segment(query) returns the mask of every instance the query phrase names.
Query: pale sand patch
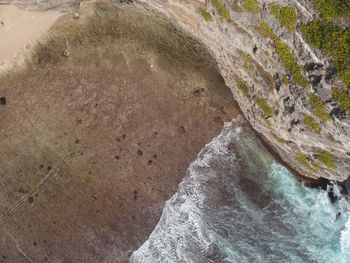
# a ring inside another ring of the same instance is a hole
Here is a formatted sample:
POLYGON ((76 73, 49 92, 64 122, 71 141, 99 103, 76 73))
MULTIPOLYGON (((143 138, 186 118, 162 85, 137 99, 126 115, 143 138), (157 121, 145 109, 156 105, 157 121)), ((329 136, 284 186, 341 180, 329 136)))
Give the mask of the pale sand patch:
POLYGON ((25 51, 34 43, 47 32, 47 31, 62 14, 62 13, 55 11, 38 12, 22 10, 14 6, 8 5, 0 5, 0 31, 0 73, 5 71, 14 64, 20 64, 24 57, 25 51))

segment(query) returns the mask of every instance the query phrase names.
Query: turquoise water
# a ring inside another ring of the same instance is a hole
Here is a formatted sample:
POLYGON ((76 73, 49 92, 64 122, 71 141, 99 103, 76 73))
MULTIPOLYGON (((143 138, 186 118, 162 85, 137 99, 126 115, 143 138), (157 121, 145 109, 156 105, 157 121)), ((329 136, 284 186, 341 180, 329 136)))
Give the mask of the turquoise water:
POLYGON ((166 204, 161 219, 148 240, 131 256, 131 262, 282 262, 303 262, 350 263, 350 207, 348 201, 340 196, 338 187, 330 185, 328 190, 339 196, 340 200, 332 205, 326 191, 303 187, 285 168, 274 161, 251 132, 243 129, 241 120, 236 120, 231 123, 226 123, 220 135, 212 140, 199 154, 196 160, 191 163, 177 193, 166 204))

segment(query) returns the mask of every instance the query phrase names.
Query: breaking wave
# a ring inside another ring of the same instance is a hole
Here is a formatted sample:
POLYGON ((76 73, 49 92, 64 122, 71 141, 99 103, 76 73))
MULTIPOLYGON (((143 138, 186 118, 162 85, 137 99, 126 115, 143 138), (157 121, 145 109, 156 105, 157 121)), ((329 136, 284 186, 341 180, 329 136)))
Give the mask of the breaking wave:
POLYGON ((250 262, 304 262, 350 263, 350 229, 349 204, 346 198, 340 196, 337 185, 330 185, 328 190, 339 196, 339 201, 331 204, 327 191, 304 187, 282 166, 275 162, 252 133, 244 129, 240 120, 235 120, 231 123, 226 123, 220 135, 207 144, 190 165, 177 193, 166 203, 160 221, 148 239, 132 256, 130 261, 146 263, 162 262, 201 262, 250 262))

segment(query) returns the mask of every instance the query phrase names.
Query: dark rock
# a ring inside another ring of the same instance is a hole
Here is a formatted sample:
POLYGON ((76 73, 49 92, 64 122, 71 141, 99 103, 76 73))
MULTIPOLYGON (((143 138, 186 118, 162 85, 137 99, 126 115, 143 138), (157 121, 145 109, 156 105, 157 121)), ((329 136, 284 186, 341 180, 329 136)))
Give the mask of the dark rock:
POLYGON ((127 137, 127 135, 123 134, 122 137, 122 138, 124 141, 127 137))
POLYGON ((335 78, 337 74, 337 69, 333 66, 329 66, 331 67, 326 68, 325 81, 329 84, 330 84, 334 81, 334 77, 335 78))
POLYGON ((121 158, 119 156, 115 156, 115 159, 118 160, 121 158))
POLYGON ((152 158, 157 159, 157 155, 156 154, 152 156, 154 157, 152 158))
POLYGON ((120 136, 119 138, 118 136, 116 139, 117 142, 120 142, 121 140, 120 136))
POLYGON ((42 164, 38 167, 43 168, 45 166, 42 164))
POLYGON ((234 143, 229 143, 229 146, 228 144, 227 149, 231 151, 234 150, 235 146, 234 143))
POLYGON ((34 198, 30 196, 30 198, 29 196, 27 200, 30 204, 31 203, 34 201, 34 198))
POLYGON ((6 103, 6 98, 5 97, 1 97, 0 100, 0 104, 2 105, 6 105, 7 101, 6 103))
POLYGON ((290 127, 291 125, 290 129, 293 129, 293 127, 299 125, 300 124, 300 120, 295 120, 293 119, 290 123, 290 127))
POLYGON ((334 108, 330 113, 331 116, 333 116, 339 120, 342 120, 347 118, 347 116, 346 111, 339 108, 334 108))
POLYGON ((149 160, 148 163, 150 165, 152 165, 153 161, 151 160, 149 160))
POLYGON ((256 45, 254 45, 253 49, 252 49, 254 54, 256 54, 257 49, 258 49, 256 45))
POLYGON ((282 84, 282 82, 280 78, 278 73, 277 73, 272 77, 274 78, 275 86, 276 90, 279 91, 282 84))
POLYGON ((182 125, 180 128, 180 133, 183 134, 186 132, 184 127, 182 125))
POLYGON ((52 168, 53 167, 49 166, 47 168, 48 171, 52 170, 52 168))
POLYGON ((321 82, 322 76, 312 75, 308 77, 308 79, 312 86, 316 86, 321 82))
POLYGON ((308 72, 321 69, 323 66, 323 64, 316 63, 312 62, 308 63, 305 64, 303 69, 307 72, 308 72))
POLYGON ((138 150, 138 154, 139 156, 143 156, 143 152, 140 150, 138 150))

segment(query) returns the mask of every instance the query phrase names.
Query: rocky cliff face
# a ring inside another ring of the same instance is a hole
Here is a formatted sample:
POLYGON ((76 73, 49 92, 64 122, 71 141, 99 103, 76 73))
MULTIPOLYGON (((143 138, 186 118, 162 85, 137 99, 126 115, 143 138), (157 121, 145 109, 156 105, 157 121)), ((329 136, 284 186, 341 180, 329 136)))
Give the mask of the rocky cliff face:
MULTIPOLYGON (((185 31, 199 39, 207 46, 217 60, 221 73, 243 113, 255 130, 264 137, 285 162, 304 175, 310 177, 321 177, 334 180, 343 181, 350 175, 350 120, 343 107, 334 98, 332 87, 336 87, 346 95, 346 87, 338 78, 336 69, 332 64, 332 57, 324 55, 320 50, 311 47, 299 27, 321 17, 313 4, 308 1, 299 0, 287 1, 258 1, 256 6, 253 1, 224 1, 219 4, 215 1, 139 0, 137 3, 158 11, 164 14, 185 31), (288 6, 294 9, 297 15, 291 29, 284 25, 271 11, 274 5, 282 7, 288 6), (292 71, 293 67, 288 67, 277 49, 282 42, 288 46, 299 68, 301 75, 292 71), (265 22, 273 33, 264 32, 265 22)), ((338 19, 337 23, 342 26, 350 24, 346 19, 338 19)))
MULTIPOLYGON (((131 4, 154 10, 163 14, 182 30, 204 43, 218 62, 221 73, 243 113, 254 129, 263 136, 284 161, 305 176, 316 178, 321 177, 334 180, 343 181, 350 175, 350 122, 348 112, 349 97, 344 80, 340 81, 331 56, 327 56, 309 44, 301 28, 316 19, 323 19, 313 3, 305 0, 264 1, 258 0, 214 1, 138 0, 134 2, 116 1, 123 4, 131 4), (334 93, 341 94, 342 100, 334 93)), ((66 1, 39 1, 42 7, 47 8, 59 6, 66 1)), ((335 24, 345 29, 350 24, 347 18, 340 18, 332 20, 335 24)), ((77 1, 67 3, 72 7, 78 9, 77 1)), ((347 73, 342 72, 343 80, 347 73)), ((25 1, 16 1, 18 5, 25 1)), ((35 4, 29 8, 36 8, 35 4)))

